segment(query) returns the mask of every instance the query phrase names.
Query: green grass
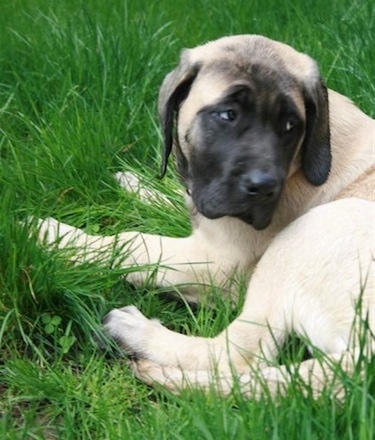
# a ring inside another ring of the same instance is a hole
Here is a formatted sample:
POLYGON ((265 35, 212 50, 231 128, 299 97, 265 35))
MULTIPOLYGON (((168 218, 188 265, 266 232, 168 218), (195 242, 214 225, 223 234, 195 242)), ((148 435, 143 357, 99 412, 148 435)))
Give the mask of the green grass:
MULTIPOLYGON (((367 364, 365 379, 344 378, 349 398, 341 405, 327 393, 315 401, 304 397, 296 389, 274 403, 266 396, 258 403, 235 394, 224 399, 190 390, 178 398, 160 390, 153 390, 132 378, 125 358, 117 356, 115 346, 105 352, 98 350, 101 317, 111 308, 134 303, 148 316, 157 316, 171 328, 193 334, 213 335, 227 325, 237 312, 218 298, 216 312, 204 306, 193 312, 184 304, 168 301, 154 288, 135 289, 124 281, 124 271, 114 268, 100 268, 94 265, 73 266, 62 252, 49 252, 40 248, 21 221, 30 215, 55 217, 93 232, 109 234, 132 229, 177 236, 186 235, 190 229, 187 213, 176 190, 178 186, 172 168, 162 182, 155 180, 159 170, 161 143, 156 114, 157 91, 164 76, 175 64, 180 50, 226 34, 239 33, 259 33, 286 42, 316 58, 330 87, 348 95, 369 114, 374 115, 374 87, 375 58, 373 52, 375 6, 371 1, 351 0, 299 0, 295 1, 247 0, 136 1, 52 0, 7 0, 0 7, 0 321, 0 438, 8 439, 145 439, 340 439, 369 440, 375 437, 374 385, 375 363, 367 364), (137 170, 175 201, 175 207, 148 206, 119 189, 112 175, 120 169, 137 170)), ((301 355, 292 348, 285 361, 293 361, 301 355)))

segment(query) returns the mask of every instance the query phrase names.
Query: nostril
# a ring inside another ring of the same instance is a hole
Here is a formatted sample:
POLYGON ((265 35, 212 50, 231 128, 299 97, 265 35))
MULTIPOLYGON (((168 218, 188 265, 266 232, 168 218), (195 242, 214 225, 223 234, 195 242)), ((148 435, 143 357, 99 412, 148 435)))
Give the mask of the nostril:
POLYGON ((253 195, 254 196, 258 194, 259 190, 259 188, 254 186, 250 186, 248 189, 248 193, 249 195, 253 195))
POLYGON ((255 197, 256 196, 261 195, 265 198, 271 198, 274 196, 275 192, 275 191, 272 190, 267 192, 262 193, 262 188, 257 187, 253 186, 250 186, 247 190, 248 195, 255 197))

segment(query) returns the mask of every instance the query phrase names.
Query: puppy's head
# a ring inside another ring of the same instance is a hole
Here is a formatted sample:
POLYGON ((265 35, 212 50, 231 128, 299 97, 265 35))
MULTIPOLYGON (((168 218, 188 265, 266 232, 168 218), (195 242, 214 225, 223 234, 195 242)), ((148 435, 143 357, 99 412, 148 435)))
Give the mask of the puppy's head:
POLYGON ((237 217, 259 229, 269 226, 287 176, 301 167, 306 180, 315 185, 321 185, 327 180, 331 163, 327 91, 321 79, 315 61, 286 45, 258 36, 243 36, 226 37, 193 49, 183 51, 178 67, 165 78, 159 94, 159 108, 164 138, 164 148, 162 174, 165 172, 169 155, 173 149, 179 172, 188 189, 199 212, 210 219, 228 216, 237 217))

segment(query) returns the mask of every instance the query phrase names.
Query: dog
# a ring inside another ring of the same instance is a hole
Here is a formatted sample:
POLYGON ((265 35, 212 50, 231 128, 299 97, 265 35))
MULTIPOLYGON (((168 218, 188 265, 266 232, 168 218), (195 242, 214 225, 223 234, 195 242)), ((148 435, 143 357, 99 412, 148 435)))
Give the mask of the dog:
MULTIPOLYGON (((375 252, 375 153, 375 123, 347 98, 325 87, 315 60, 287 45, 254 34, 225 37, 182 52, 178 66, 167 75, 160 89, 158 105, 164 141, 162 175, 166 172, 169 156, 173 154, 190 213, 193 233, 187 238, 173 238, 128 231, 115 237, 91 236, 80 230, 50 218, 39 222, 41 239, 62 247, 74 244, 76 261, 109 260, 116 249, 123 249, 121 265, 139 267, 129 274, 129 282, 143 284, 157 266, 155 281, 161 288, 178 285, 189 302, 199 302, 206 289, 197 287, 217 284, 226 295, 228 280, 235 274, 252 274, 242 312, 222 333, 212 338, 191 337, 170 331, 157 321, 148 319, 134 306, 112 310, 104 319, 104 328, 132 357, 133 370, 139 378, 150 384, 159 383, 176 392, 190 385, 208 390, 212 387, 227 395, 236 385, 244 395, 256 396, 262 393, 264 383, 272 395, 286 389, 294 373, 310 386, 314 393, 320 393, 337 375, 332 365, 340 365, 348 374, 353 370, 365 342, 365 354, 369 357, 374 350, 375 314, 374 256, 375 252), (320 352, 325 356, 304 361, 294 369, 275 363, 280 347, 292 332, 310 343, 314 353, 320 352)), ((149 190, 131 173, 118 176, 124 187, 151 202, 158 195, 149 190)))

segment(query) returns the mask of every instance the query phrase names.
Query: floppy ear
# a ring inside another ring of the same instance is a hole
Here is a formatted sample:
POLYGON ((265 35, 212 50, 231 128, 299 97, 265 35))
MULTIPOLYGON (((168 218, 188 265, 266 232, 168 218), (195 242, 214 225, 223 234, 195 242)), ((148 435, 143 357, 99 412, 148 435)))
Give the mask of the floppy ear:
POLYGON ((331 166, 330 130, 329 123, 328 91, 325 85, 321 79, 317 78, 313 85, 306 87, 305 92, 306 122, 306 127, 305 138, 302 147, 302 170, 307 180, 314 185, 322 185, 328 178, 331 166))
MULTIPOLYGON (((163 82, 159 92, 158 107, 159 116, 161 121, 164 145, 161 170, 161 178, 165 175, 168 159, 172 150, 173 144, 175 116, 179 106, 188 94, 192 83, 197 75, 200 66, 196 64, 192 64, 189 60, 188 50, 184 50, 181 55, 179 66, 167 75, 163 82)), ((176 153, 180 158, 177 157, 177 162, 182 162, 186 161, 181 151, 176 153)))

